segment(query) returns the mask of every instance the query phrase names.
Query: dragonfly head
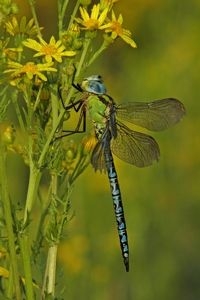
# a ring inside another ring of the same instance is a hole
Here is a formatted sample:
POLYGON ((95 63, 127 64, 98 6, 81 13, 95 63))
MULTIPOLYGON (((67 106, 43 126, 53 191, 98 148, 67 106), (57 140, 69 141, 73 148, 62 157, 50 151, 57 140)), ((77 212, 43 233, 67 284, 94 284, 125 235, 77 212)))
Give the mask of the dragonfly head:
POLYGON ((84 79, 81 84, 81 88, 85 91, 96 94, 101 95, 106 93, 106 88, 104 84, 101 76, 99 75, 93 75, 84 79))

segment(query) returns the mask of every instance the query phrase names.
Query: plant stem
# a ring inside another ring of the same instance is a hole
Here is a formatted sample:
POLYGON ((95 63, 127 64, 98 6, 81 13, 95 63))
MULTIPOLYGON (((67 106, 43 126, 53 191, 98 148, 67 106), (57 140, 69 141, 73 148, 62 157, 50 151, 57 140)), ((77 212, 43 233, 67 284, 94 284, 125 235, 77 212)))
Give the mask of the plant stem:
POLYGON ((5 147, 0 146, 0 176, 1 190, 3 207, 5 220, 6 222, 6 226, 8 238, 8 243, 10 258, 10 262, 12 266, 12 270, 13 280, 15 292, 15 299, 18 300, 22 300, 21 296, 19 278, 18 266, 17 259, 17 255, 15 251, 16 248, 15 243, 15 236, 13 230, 13 223, 11 207, 10 199, 8 191, 8 185, 6 173, 6 151, 5 147))
POLYGON ((32 277, 31 263, 30 260, 31 257, 29 243, 29 239, 27 233, 26 234, 24 230, 19 237, 20 242, 20 246, 22 258, 24 269, 25 282, 26 298, 28 300, 34 300, 33 286, 32 277))
POLYGON ((57 122, 59 111, 59 105, 57 95, 57 85, 53 85, 51 95, 51 99, 52 115, 52 121, 53 127, 55 127, 57 122))
POLYGON ((77 0, 76 4, 70 18, 70 21, 68 25, 68 29, 69 29, 73 21, 78 10, 79 4, 80 6, 80 2, 81 1, 77 0))
POLYGON ((14 283, 13 281, 14 279, 12 266, 10 264, 9 269, 9 274, 8 283, 6 296, 10 299, 12 299, 13 295, 13 287, 14 283))
POLYGON ((61 33, 63 29, 63 23, 65 15, 65 14, 69 0, 65 0, 63 4, 62 1, 58 0, 58 24, 59 40, 61 37, 61 33))
MULTIPOLYGON (((46 266, 45 274, 43 284, 42 294, 47 293, 47 295, 49 295, 54 296, 55 292, 55 282, 56 272, 57 252, 57 241, 56 243, 54 242, 49 248, 46 266)), ((52 197, 54 198, 56 194, 57 196, 58 185, 58 181, 57 174, 52 174, 52 197)))
POLYGON ((101 46, 94 54, 91 58, 88 63, 88 66, 92 64, 94 61, 95 60, 99 57, 104 50, 108 47, 108 43, 104 40, 104 41, 101 46))
POLYGON ((18 90, 16 90, 12 92, 12 102, 14 106, 15 110, 18 120, 21 130, 23 130, 23 132, 25 132, 25 128, 24 121, 22 117, 22 112, 20 110, 18 100, 18 90))
POLYGON ((91 39, 90 38, 86 38, 85 42, 84 43, 82 54, 80 58, 76 74, 77 78, 79 76, 82 66, 83 68, 83 63, 86 57, 89 46, 91 42, 91 39))
POLYGON ((21 253, 24 269, 25 280, 26 298, 28 300, 33 300, 34 298, 33 288, 32 275, 31 263, 30 258, 31 258, 30 251, 30 247, 29 245, 31 236, 29 231, 29 227, 25 226, 28 224, 29 219, 29 215, 32 209, 32 207, 38 191, 39 181, 40 183, 41 174, 39 170, 34 167, 32 160, 30 163, 30 170, 29 183, 26 202, 24 213, 24 218, 23 223, 24 227, 19 237, 21 253))
POLYGON ((48 281, 47 292, 53 296, 54 296, 55 292, 55 278, 56 270, 57 252, 58 246, 59 245, 55 244, 49 248, 48 258, 49 260, 48 267, 49 265, 49 272, 48 281))
POLYGON ((42 300, 44 296, 47 292, 47 296, 48 295, 54 296, 55 292, 55 279, 56 267, 57 251, 58 247, 57 244, 55 244, 49 247, 46 267, 44 279, 42 290, 42 298, 41 298, 42 300))
POLYGON ((35 9, 34 4, 35 1, 31 0, 28 0, 28 2, 30 6, 31 10, 35 25, 36 25, 37 29, 38 36, 42 37, 40 36, 42 36, 40 29, 39 24, 36 13, 35 9))
POLYGON ((38 193, 38 188, 41 177, 41 173, 33 164, 33 162, 30 162, 30 169, 29 182, 27 196, 25 208, 24 215, 24 219, 23 224, 25 225, 28 219, 28 215, 29 215, 32 209, 33 203, 36 197, 37 191, 38 193))

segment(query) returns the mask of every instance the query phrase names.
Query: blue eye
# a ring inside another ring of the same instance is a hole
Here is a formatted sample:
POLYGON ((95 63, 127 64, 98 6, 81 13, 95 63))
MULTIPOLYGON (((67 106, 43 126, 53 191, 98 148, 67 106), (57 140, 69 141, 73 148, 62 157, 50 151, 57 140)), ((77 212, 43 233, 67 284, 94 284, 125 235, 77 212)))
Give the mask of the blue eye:
POLYGON ((85 91, 90 92, 92 93, 101 95, 106 93, 106 88, 104 84, 101 76, 99 75, 93 75, 89 77, 88 77, 85 79, 83 81, 81 85, 81 86, 85 91))
POLYGON ((97 94, 104 94, 106 93, 106 89, 104 84, 102 82, 98 81, 92 81, 92 80, 88 82, 88 87, 87 91, 90 92, 97 94))

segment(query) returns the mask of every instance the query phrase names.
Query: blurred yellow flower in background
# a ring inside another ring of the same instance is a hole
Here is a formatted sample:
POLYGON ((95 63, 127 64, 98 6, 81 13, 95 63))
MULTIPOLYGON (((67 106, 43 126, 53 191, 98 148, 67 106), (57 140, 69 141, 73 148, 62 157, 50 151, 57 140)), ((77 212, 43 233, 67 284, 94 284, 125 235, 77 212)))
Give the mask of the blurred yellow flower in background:
POLYGON ((58 255, 59 259, 72 273, 77 274, 83 271, 86 267, 88 263, 87 257, 88 257, 89 246, 89 242, 87 238, 83 235, 76 235, 69 239, 61 244, 60 244, 59 248, 59 252, 58 255))
MULTIPOLYGON (((5 27, 7 32, 12 36, 14 36, 18 34, 25 34, 29 36, 32 36, 37 35, 38 31, 38 29, 34 23, 34 19, 32 17, 28 22, 26 16, 23 16, 19 22, 15 16, 11 18, 11 20, 5 23, 5 27)), ((42 28, 43 27, 38 28, 41 30, 42 28)))

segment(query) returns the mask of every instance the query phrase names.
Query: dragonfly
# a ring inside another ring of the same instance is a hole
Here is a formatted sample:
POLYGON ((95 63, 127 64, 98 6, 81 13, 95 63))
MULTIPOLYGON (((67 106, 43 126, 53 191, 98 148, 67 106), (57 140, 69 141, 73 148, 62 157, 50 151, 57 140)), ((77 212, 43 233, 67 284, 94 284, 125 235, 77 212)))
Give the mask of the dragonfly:
POLYGON ((79 84, 72 83, 73 87, 83 94, 80 99, 66 106, 61 96, 61 100, 64 108, 67 110, 74 108, 76 112, 80 111, 80 115, 78 123, 74 132, 86 132, 86 114, 88 113, 92 121, 97 142, 91 154, 91 164, 95 170, 106 171, 108 176, 116 221, 121 251, 126 271, 129 272, 129 250, 127 229, 120 187, 118 177, 113 158, 113 153, 122 160, 137 167, 145 167, 151 165, 154 161, 158 161, 160 154, 159 146, 154 138, 145 133, 133 130, 128 127, 119 120, 125 121, 152 131, 162 131, 179 122, 185 113, 185 107, 178 99, 172 98, 167 98, 150 102, 130 102, 123 104, 117 104, 111 96, 107 94, 106 88, 101 75, 93 75, 86 78, 79 84))

